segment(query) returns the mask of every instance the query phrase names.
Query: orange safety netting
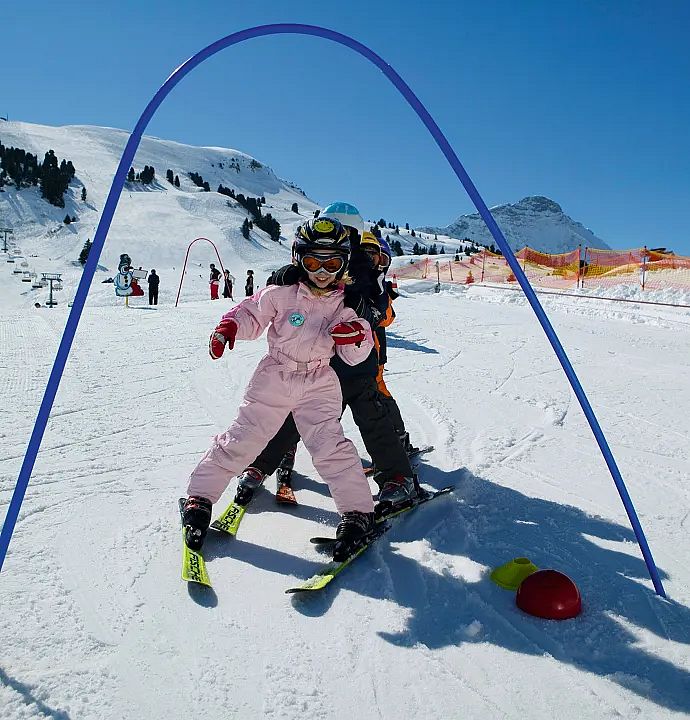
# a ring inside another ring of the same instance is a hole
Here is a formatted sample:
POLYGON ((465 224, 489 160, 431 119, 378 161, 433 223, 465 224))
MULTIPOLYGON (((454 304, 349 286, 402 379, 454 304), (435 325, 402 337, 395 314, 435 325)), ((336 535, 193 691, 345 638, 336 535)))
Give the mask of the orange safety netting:
POLYGON ((623 251, 611 251, 589 248, 585 250, 582 272, 582 287, 608 287, 625 284, 636 284, 645 289, 662 289, 667 288, 690 289, 690 258, 648 249, 644 247, 623 251))
MULTIPOLYGON (((634 284, 645 289, 677 288, 690 290, 690 258, 645 248, 617 251, 586 248, 582 255, 579 248, 568 253, 556 254, 543 253, 526 246, 515 255, 530 282, 535 288, 574 289, 579 286, 589 288, 634 284)), ((446 257, 415 256, 403 265, 395 265, 396 278, 455 284, 488 283, 516 283, 515 276, 503 256, 485 249, 468 257, 460 253, 457 260, 446 257)))

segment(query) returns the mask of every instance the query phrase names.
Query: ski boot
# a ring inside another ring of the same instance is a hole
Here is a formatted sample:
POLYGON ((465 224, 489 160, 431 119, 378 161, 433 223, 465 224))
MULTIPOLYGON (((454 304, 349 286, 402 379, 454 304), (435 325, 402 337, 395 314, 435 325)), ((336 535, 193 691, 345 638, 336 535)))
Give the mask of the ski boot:
POLYGON ((183 510, 183 518, 185 542, 190 549, 198 552, 202 546, 211 520, 212 508, 212 503, 206 498, 195 496, 189 496, 185 502, 183 510))
POLYGON ((297 446, 293 445, 284 455, 276 471, 277 491, 280 492, 281 487, 284 486, 291 488, 291 481, 292 471, 294 467, 295 458, 297 446))
POLYGON ((358 550, 376 530, 376 525, 373 513, 365 513, 357 511, 344 512, 336 531, 336 540, 333 551, 333 561, 342 562, 358 550))
POLYGON ((255 467, 251 466, 246 468, 244 472, 238 477, 238 484, 234 500, 237 505, 247 506, 252 499, 256 490, 261 486, 264 480, 265 476, 262 472, 255 467))
POLYGON ((395 511, 412 505, 418 494, 419 487, 416 476, 408 477, 401 475, 397 475, 385 481, 379 493, 376 509, 376 516, 381 517, 395 511))
POLYGON ((420 452, 420 448, 414 446, 410 441, 408 432, 403 432, 399 437, 400 441, 403 446, 409 458, 420 452))

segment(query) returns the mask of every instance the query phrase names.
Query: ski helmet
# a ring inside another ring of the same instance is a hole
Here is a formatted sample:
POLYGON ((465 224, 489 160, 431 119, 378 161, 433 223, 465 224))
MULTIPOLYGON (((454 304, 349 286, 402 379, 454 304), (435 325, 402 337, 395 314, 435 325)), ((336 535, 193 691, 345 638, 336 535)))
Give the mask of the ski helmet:
POLYGON ((312 253, 318 253, 319 250, 336 251, 344 260, 343 265, 334 278, 338 281, 345 273, 349 261, 351 248, 349 233, 337 219, 323 216, 311 219, 297 227, 292 248, 293 261, 306 276, 306 271, 302 264, 303 256, 312 253))
POLYGON ((381 249, 380 240, 370 231, 364 231, 361 236, 360 246, 364 246, 367 245, 375 247, 379 252, 381 249))
POLYGON ((328 205, 321 211, 321 215, 336 219, 344 226, 356 229, 358 233, 362 233, 364 229, 364 222, 357 208, 349 203, 341 202, 335 202, 328 205))
POLYGON ((385 272, 390 266, 392 258, 392 252, 390 247, 388 243, 384 238, 379 239, 379 243, 381 250, 381 257, 379 265, 379 269, 383 270, 385 272))

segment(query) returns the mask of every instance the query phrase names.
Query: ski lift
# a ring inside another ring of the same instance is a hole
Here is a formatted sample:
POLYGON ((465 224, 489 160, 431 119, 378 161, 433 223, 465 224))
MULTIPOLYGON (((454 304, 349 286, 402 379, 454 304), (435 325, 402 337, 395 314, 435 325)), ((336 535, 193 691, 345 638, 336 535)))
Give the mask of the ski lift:
POLYGON ((24 271, 20 268, 22 267, 15 267, 12 272, 14 273, 12 274, 23 274, 24 271))
POLYGON ((13 264, 15 263, 15 259, 11 257, 8 257, 6 261, 7 263, 11 263, 13 264))
POLYGON ((22 282, 31 282, 32 280, 31 273, 28 271, 24 271, 23 274, 22 278, 22 282))
POLYGON ((41 280, 35 277, 32 282, 32 289, 39 289, 43 287, 45 287, 44 286, 41 280))
POLYGON ((57 291, 63 289, 63 285, 62 281, 58 281, 53 284, 53 290, 57 291))

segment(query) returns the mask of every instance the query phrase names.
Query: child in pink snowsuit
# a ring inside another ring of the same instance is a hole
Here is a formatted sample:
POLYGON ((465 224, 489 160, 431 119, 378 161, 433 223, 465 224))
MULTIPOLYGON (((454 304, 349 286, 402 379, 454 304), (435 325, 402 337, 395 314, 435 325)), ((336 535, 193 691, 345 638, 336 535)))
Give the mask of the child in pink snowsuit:
POLYGON ((268 353, 260 362, 249 384, 237 418, 227 431, 218 436, 191 475, 183 515, 186 544, 194 550, 200 549, 210 522, 212 506, 226 489, 231 478, 243 470, 275 434, 290 413, 320 475, 327 483, 341 518, 336 534, 334 558, 344 558, 375 532, 374 507, 370 489, 354 444, 344 436, 340 423, 342 396, 340 383, 329 363, 335 352, 347 364, 356 365, 368 357, 374 345, 370 325, 344 304, 343 279, 350 256, 349 232, 335 219, 317 218, 298 227, 293 245, 293 262, 299 269, 301 280, 297 285, 270 286, 248 298, 224 315, 210 339, 209 351, 213 360, 221 357, 227 344, 232 350, 236 338, 251 340, 257 338, 268 328, 268 353))
POLYGON ((288 414, 292 413, 298 430, 318 472, 328 484, 339 514, 354 510, 365 513, 373 512, 373 501, 357 450, 344 435, 340 421, 342 398, 339 380, 329 363, 335 351, 348 365, 355 365, 367 358, 374 346, 368 321, 358 318, 353 310, 343 306, 343 291, 340 286, 323 295, 317 294, 306 284, 301 282, 292 286, 270 286, 248 298, 224 315, 219 328, 231 321, 236 325, 235 339, 256 340, 268 326, 268 353, 260 362, 250 381, 237 418, 227 431, 218 436, 190 477, 187 494, 217 502, 233 477, 241 472, 256 456, 280 428, 288 414), (334 326, 357 320, 363 329, 360 343, 336 345, 330 331, 334 326))

